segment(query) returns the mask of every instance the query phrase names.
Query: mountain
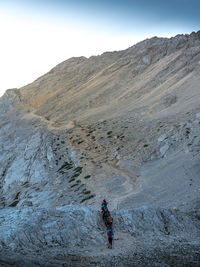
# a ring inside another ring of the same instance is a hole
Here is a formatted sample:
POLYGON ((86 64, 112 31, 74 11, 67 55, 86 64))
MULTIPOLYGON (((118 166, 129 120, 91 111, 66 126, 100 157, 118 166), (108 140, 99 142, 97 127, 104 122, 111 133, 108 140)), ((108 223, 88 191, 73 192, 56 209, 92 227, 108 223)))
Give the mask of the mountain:
POLYGON ((63 62, 32 83, 19 89, 9 89, 0 99, 0 231, 0 264, 7 266, 14 264, 24 266, 97 266, 124 266, 128 265, 145 266, 169 266, 181 264, 195 266, 200 262, 199 246, 200 220, 199 198, 200 184, 200 106, 200 31, 185 35, 178 35, 170 39, 154 37, 143 41, 123 51, 107 52, 99 56, 71 58, 63 62), (112 251, 106 248, 106 236, 100 212, 101 202, 105 197, 108 201, 110 210, 114 220, 115 241, 112 251))

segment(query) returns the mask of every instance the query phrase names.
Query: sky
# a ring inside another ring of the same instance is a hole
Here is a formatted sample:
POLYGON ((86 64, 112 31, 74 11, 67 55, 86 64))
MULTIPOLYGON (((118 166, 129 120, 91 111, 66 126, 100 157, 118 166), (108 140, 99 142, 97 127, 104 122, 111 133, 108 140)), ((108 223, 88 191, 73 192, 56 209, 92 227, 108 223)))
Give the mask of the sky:
POLYGON ((27 0, 0 0, 0 97, 8 88, 19 88, 33 81, 61 62, 71 57, 78 56, 84 56, 88 57, 101 54, 107 51, 112 51, 125 49, 140 41, 154 36, 163 37, 171 37, 177 34, 185 34, 200 30, 200 0, 27 0))

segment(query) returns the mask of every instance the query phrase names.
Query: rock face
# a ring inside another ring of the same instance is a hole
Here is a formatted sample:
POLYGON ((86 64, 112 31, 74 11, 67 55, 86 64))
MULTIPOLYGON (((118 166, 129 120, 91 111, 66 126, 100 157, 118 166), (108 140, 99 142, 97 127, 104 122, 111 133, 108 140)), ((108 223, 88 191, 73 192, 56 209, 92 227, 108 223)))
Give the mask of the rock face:
POLYGON ((173 210, 153 209, 145 206, 132 210, 128 210, 124 209, 113 213, 115 220, 115 230, 114 248, 111 252, 105 247, 106 241, 105 234, 103 230, 103 223, 100 214, 95 209, 83 206, 69 205, 50 210, 38 208, 11 209, 7 209, 1 210, 0 215, 1 228, 4 234, 1 241, 1 249, 7 252, 10 251, 12 255, 2 255, 1 263, 11 262, 16 264, 21 263, 25 265, 61 266, 65 263, 69 266, 84 266, 91 261, 91 266, 100 265, 116 265, 136 263, 142 265, 151 264, 158 265, 160 261, 164 264, 175 263, 193 264, 198 263, 198 243, 196 238, 199 234, 199 226, 197 214, 193 212, 189 214, 173 210), (189 247, 189 251, 185 250, 189 247))
POLYGON ((200 169, 200 111, 199 107, 200 95, 200 32, 187 35, 179 35, 170 39, 156 37, 144 41, 126 50, 89 58, 72 58, 60 64, 31 84, 19 89, 9 89, 0 100, 0 261, 0 265, 7 266, 13 264, 17 266, 97 266, 197 266, 200 261, 199 247, 200 223, 200 181, 199 177, 200 169), (114 247, 111 251, 107 249, 106 235, 99 208, 103 198, 107 198, 114 221, 114 247))

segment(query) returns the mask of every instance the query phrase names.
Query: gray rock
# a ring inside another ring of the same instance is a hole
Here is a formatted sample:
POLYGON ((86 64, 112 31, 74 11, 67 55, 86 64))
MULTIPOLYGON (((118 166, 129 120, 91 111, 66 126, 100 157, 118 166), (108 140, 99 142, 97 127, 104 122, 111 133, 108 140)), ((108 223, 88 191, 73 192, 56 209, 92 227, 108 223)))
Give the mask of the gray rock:
POLYGON ((166 144, 161 147, 160 148, 160 153, 161 157, 164 157, 169 148, 169 146, 170 145, 166 144))
POLYGON ((151 61, 151 57, 148 55, 144 56, 142 59, 143 63, 147 64, 148 65, 149 65, 151 61))
POLYGON ((167 134, 166 133, 162 135, 158 138, 158 142, 162 142, 167 138, 167 134))
POLYGON ((196 113, 196 118, 199 119, 200 119, 200 113, 196 113))
MULTIPOLYGON (((34 259, 35 254, 40 264, 44 264, 44 266, 56 258, 59 267, 67 256, 68 263, 74 262, 69 255, 76 255, 76 261, 79 266, 87 266, 83 259, 86 259, 88 263, 92 262, 96 265, 116 261, 117 267, 119 262, 125 263, 128 255, 130 259, 129 263, 133 261, 132 254, 137 251, 138 256, 134 256, 134 260, 138 262, 139 258, 144 257, 144 261, 148 260, 151 264, 155 263, 155 258, 165 257, 169 258, 171 249, 182 247, 181 242, 185 244, 190 244, 190 261, 195 263, 195 242, 196 236, 200 234, 199 221, 191 212, 187 214, 176 210, 153 209, 146 206, 130 210, 120 210, 112 213, 114 220, 114 228, 115 232, 114 245, 113 251, 111 251, 107 254, 106 247, 107 241, 103 230, 104 226, 100 214, 94 209, 88 207, 73 205, 69 205, 50 210, 37 208, 11 209, 0 210, 0 229, 2 234, 0 238, 0 245, 1 249, 0 256, 0 264, 9 251, 14 255, 16 253, 23 255, 24 260, 29 254, 29 260, 34 259), (148 252, 150 255, 155 248, 154 259, 149 259, 148 252), (170 248, 164 248, 167 242, 170 248), (97 253, 100 257, 94 257, 97 253), (5 215, 7 219, 4 221, 5 215), (142 254, 146 254, 145 258, 142 254)), ((184 256, 177 255, 180 260, 184 260, 184 256)), ((12 263, 11 257, 9 261, 7 258, 8 263, 12 263)), ((165 262, 163 258, 160 262, 165 262)))
POLYGON ((20 91, 16 88, 12 89, 10 89, 6 90, 5 94, 0 98, 0 108, 1 114, 5 113, 12 109, 16 104, 20 102, 20 91))

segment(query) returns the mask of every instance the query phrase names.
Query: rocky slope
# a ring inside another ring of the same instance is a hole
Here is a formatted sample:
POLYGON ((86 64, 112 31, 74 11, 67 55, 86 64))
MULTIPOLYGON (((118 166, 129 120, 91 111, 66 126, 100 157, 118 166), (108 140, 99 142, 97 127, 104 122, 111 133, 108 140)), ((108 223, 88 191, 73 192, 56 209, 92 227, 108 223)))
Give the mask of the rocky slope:
POLYGON ((200 262, 199 248, 200 224, 199 194, 200 190, 200 105, 200 32, 187 35, 179 35, 170 39, 154 37, 137 44, 127 50, 109 53, 89 58, 72 58, 60 64, 31 84, 19 89, 9 89, 0 100, 0 233, 0 265, 5 266, 15 265, 24 266, 113 266, 173 266, 197 266, 200 262), (100 202, 103 198, 107 198, 114 221, 115 238, 113 251, 107 249, 105 231, 99 210, 100 202))

